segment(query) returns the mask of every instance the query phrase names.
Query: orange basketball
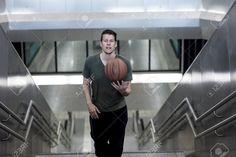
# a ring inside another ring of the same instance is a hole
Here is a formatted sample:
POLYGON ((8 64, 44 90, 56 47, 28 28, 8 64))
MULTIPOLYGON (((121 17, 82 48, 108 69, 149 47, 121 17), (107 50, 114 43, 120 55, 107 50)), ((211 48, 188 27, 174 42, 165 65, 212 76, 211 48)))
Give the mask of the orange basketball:
POLYGON ((111 60, 106 64, 105 69, 105 74, 110 80, 115 81, 119 81, 123 80, 127 73, 127 66, 125 62, 121 59, 120 58, 116 58, 111 60))

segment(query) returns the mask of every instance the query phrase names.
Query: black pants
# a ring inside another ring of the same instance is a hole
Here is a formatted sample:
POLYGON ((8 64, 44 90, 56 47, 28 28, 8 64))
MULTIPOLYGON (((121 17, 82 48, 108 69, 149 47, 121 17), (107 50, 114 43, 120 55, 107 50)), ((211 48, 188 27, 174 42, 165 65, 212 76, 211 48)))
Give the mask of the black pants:
POLYGON ((128 119, 127 111, 127 107, 126 106, 118 110, 111 112, 103 112, 99 115, 99 119, 92 119, 90 116, 91 136, 94 140, 95 152, 96 156, 99 157, 121 157, 123 151, 123 147, 125 134, 125 130, 128 119))

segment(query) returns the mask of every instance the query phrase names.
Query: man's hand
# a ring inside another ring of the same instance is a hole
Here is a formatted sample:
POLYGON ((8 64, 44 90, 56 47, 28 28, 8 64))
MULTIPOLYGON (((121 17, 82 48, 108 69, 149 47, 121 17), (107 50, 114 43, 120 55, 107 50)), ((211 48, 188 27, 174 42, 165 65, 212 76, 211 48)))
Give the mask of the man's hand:
POLYGON ((123 81, 122 79, 121 84, 118 80, 115 84, 115 82, 113 82, 110 84, 124 96, 128 96, 130 94, 131 90, 131 85, 130 81, 123 81))
POLYGON ((96 106, 92 103, 87 104, 88 106, 88 110, 90 115, 92 119, 99 119, 99 116, 98 115, 100 112, 96 106))
POLYGON ((100 112, 96 106, 92 103, 90 93, 90 84, 93 78, 93 75, 91 75, 91 79, 89 78, 90 79, 84 78, 83 81, 83 89, 87 104, 88 110, 89 113, 92 119, 97 119, 99 118, 98 113, 100 113, 100 112))

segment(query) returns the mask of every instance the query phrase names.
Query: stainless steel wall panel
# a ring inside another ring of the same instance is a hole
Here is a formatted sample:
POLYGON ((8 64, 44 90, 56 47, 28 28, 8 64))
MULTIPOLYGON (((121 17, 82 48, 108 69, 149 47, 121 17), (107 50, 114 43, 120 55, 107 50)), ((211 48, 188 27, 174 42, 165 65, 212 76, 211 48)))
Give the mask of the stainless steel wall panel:
POLYGON ((6 4, 5 0, 1 0, 0 3, 0 13, 5 12, 6 8, 6 4))
MULTIPOLYGON (((42 114, 41 116, 34 108, 31 112, 30 117, 33 114, 40 120, 42 121, 42 116, 46 118, 48 123, 52 126, 56 119, 39 89, 34 83, 31 77, 29 72, 26 68, 10 42, 7 37, 4 31, 0 27, 0 49, 1 47, 0 55, 1 53, 0 62, 0 102, 9 108, 22 119, 25 117, 25 114, 29 105, 30 99, 37 103, 35 105, 42 114)), ((50 151, 50 147, 47 142, 46 138, 42 131, 43 129, 33 123, 33 126, 32 126, 28 137, 27 144, 22 152, 20 150, 25 143, 16 138, 12 135, 8 140, 0 143, 0 148, 5 150, 0 151, 0 156, 12 156, 16 153, 19 152, 18 156, 26 157, 30 157, 38 153, 45 153, 50 151), (43 145, 47 145, 46 149, 43 145)), ((19 124, 15 119, 10 117, 10 118, 7 122, 1 121, 1 124, 5 125, 18 133, 24 137, 26 133, 26 126, 19 124)), ((0 112, 0 116, 1 120, 5 120, 9 118, 5 111, 1 107, 0 112)), ((2 139, 7 138, 8 134, 0 128, 0 137, 2 139)), ((50 134, 53 132, 47 129, 48 133, 50 134)), ((29 123, 27 121, 27 126, 29 123)))
MULTIPOLYGON (((218 103, 224 99, 230 94, 236 90, 235 81, 235 76, 236 65, 235 61, 236 57, 236 48, 235 44, 236 36, 235 26, 236 24, 235 20, 236 12, 236 3, 234 3, 233 7, 227 15, 227 19, 223 24, 218 27, 203 49, 183 77, 181 81, 172 93, 155 117, 154 120, 157 131, 162 134, 165 133, 165 128, 167 128, 185 113, 188 113, 192 118, 192 114, 185 103, 175 114, 174 113, 168 122, 165 121, 176 108, 179 103, 186 97, 192 105, 198 117, 210 110, 218 103), (161 130, 158 127, 165 126, 161 130), (163 125, 163 123, 167 124, 163 125)), ((235 121, 232 122, 216 130, 215 134, 213 129, 213 131, 203 137, 192 140, 190 139, 189 143, 194 143, 194 147, 192 149, 195 157, 201 157, 219 155, 214 152, 216 154, 210 155, 211 151, 213 150, 215 145, 223 143, 230 151, 226 153, 231 157, 235 156, 234 151, 236 148, 235 121), (224 135, 222 137, 218 134, 224 135)), ((236 106, 235 108, 236 99, 234 96, 230 101, 228 101, 221 107, 215 110, 215 114, 211 111, 208 116, 198 122, 191 118, 194 124, 197 134, 216 125, 217 125, 231 116, 236 114, 236 106)), ((180 129, 173 133, 166 144, 173 146, 161 150, 168 151, 174 151, 178 150, 182 151, 187 149, 186 143, 176 139, 182 131, 187 129, 181 126, 180 129)), ((220 148, 220 146, 216 148, 220 148)))
MULTIPOLYGON (((236 44, 231 44, 236 41, 236 35, 235 37, 236 31, 235 27, 236 25, 236 21, 234 20, 229 20, 227 21, 228 25, 226 26, 226 30, 228 33, 228 35, 226 39, 227 40, 227 44, 228 50, 230 61, 230 71, 231 83, 232 81, 230 88, 235 89, 236 87, 236 68, 235 70, 236 64, 236 56, 235 52, 236 48, 236 44)), ((236 17, 236 12, 230 12, 229 14, 230 18, 232 15, 232 17, 236 17)), ((234 8, 232 9, 235 9, 235 5, 234 8)))
POLYGON ((202 7, 207 10, 216 10, 220 12, 227 12, 228 10, 232 5, 232 3, 236 0, 223 0, 225 1, 219 0, 202 0, 202 7))
MULTIPOLYGON (((189 72, 191 75, 191 85, 189 89, 187 89, 191 91, 192 88, 192 94, 191 92, 190 100, 192 100, 191 103, 194 103, 195 108, 201 108, 201 106, 202 106, 204 102, 204 98, 206 95, 205 96, 203 88, 202 79, 203 79, 201 71, 200 60, 196 60, 193 67, 189 72)), ((198 111, 197 113, 199 114, 199 110, 196 111, 198 111)))

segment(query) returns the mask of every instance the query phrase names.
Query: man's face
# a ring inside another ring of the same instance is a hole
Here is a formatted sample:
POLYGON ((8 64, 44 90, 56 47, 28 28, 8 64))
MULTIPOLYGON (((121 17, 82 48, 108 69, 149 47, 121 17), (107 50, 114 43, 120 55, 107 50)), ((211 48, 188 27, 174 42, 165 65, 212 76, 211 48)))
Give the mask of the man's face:
POLYGON ((102 51, 106 53, 107 54, 111 54, 113 51, 114 53, 114 51, 117 46, 117 42, 115 40, 114 36, 109 34, 104 34, 101 43, 100 41, 100 45, 102 49, 102 51))

